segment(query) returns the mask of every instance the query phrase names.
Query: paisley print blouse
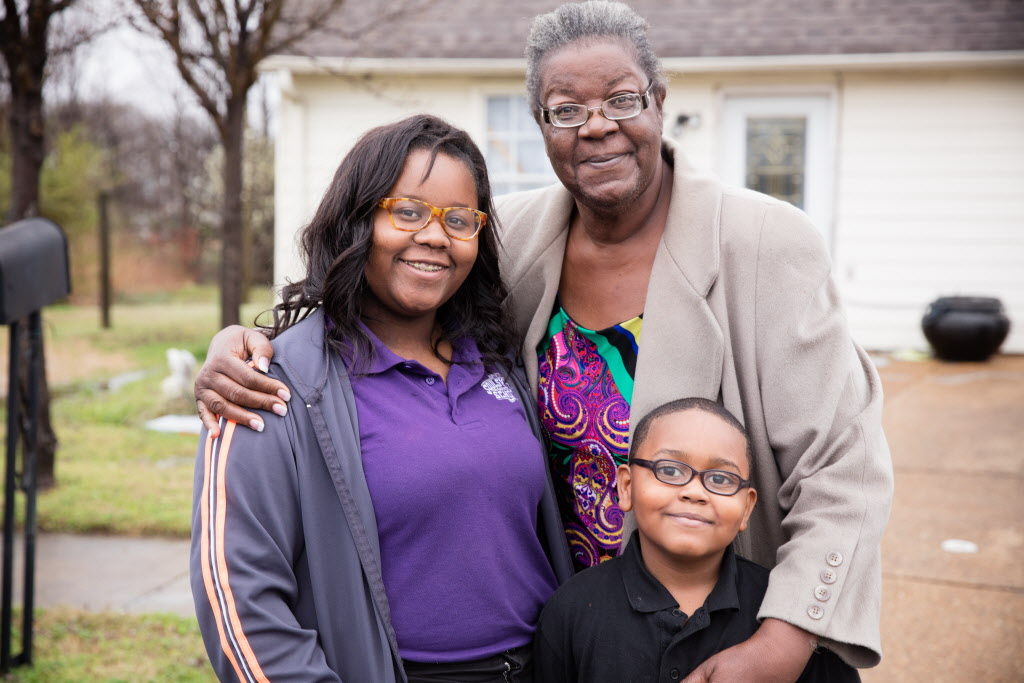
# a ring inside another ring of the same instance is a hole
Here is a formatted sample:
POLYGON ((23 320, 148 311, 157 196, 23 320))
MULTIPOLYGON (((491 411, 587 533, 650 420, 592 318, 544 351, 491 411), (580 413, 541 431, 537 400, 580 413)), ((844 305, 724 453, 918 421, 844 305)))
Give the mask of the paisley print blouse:
POLYGON ((538 407, 547 440, 547 447, 570 549, 577 570, 595 565, 616 555, 622 540, 623 514, 619 508, 615 486, 617 466, 627 461, 630 407, 642 316, 602 330, 590 330, 575 323, 556 301, 546 337, 538 347, 539 372, 538 407))

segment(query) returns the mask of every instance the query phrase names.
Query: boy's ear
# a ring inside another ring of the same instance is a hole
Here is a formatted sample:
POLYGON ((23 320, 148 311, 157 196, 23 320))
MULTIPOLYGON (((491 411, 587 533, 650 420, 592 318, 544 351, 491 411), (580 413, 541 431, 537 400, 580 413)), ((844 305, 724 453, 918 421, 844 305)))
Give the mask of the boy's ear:
POLYGON ((619 508, 623 511, 629 511, 632 509, 631 496, 631 473, 629 465, 619 465, 617 469, 617 487, 619 502, 619 508))
POLYGON ((752 486, 741 491, 737 496, 744 496, 746 499, 746 506, 741 523, 739 527, 740 532, 747 529, 749 524, 749 519, 755 506, 757 499, 757 491, 752 486))

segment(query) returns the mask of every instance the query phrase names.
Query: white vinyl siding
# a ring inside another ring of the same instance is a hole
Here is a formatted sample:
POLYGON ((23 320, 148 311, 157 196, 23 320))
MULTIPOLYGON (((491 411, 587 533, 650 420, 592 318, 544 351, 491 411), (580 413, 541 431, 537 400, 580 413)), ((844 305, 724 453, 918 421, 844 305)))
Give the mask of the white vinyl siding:
POLYGON ((861 342, 871 348, 926 347, 919 321, 928 302, 940 295, 960 294, 998 296, 1015 324, 1002 350, 1024 352, 1024 75, 1019 71, 976 72, 848 75, 845 80, 838 181, 837 270, 852 326, 861 342))

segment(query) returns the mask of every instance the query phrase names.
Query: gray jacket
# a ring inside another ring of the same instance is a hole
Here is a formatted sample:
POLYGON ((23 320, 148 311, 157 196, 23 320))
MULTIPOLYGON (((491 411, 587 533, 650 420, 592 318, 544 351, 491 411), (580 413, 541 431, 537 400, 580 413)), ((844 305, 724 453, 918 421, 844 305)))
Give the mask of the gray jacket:
MULTIPOLYGON (((211 662, 221 680, 257 681, 262 680, 386 682, 405 681, 381 575, 380 551, 373 507, 362 469, 355 402, 343 362, 325 346, 323 315, 318 311, 277 338, 270 374, 289 386, 293 395, 286 418, 264 415, 266 430, 261 434, 223 422, 221 436, 214 441, 202 434, 196 468, 191 561, 191 582, 199 623, 211 662)), ((549 475, 540 506, 538 530, 560 584, 573 572, 549 475)), ((525 407, 535 403, 519 367, 509 377, 525 407)), ((541 434, 534 410, 524 410, 536 435, 541 434)))

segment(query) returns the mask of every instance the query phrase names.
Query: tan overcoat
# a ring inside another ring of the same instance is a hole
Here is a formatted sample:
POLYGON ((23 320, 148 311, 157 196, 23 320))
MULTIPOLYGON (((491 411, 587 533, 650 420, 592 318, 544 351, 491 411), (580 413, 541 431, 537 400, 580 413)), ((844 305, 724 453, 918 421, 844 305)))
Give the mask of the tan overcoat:
MULTIPOLYGON (((787 204, 752 191, 726 188, 716 179, 696 173, 668 139, 664 141, 665 156, 673 161, 673 186, 667 226, 655 258, 646 300, 631 410, 636 418, 668 400, 692 396, 720 400, 748 428, 754 452, 753 478, 760 497, 747 530, 737 540, 737 552, 773 569, 759 618, 775 617, 808 630, 855 667, 873 666, 880 660, 880 541, 888 518, 892 491, 892 464, 881 426, 882 386, 870 360, 850 337, 821 237, 802 212, 787 204)), ((558 288, 573 199, 561 185, 506 196, 497 202, 503 242, 503 268, 518 329, 524 339, 522 353, 534 391, 537 380, 536 348, 545 333, 558 288)))

